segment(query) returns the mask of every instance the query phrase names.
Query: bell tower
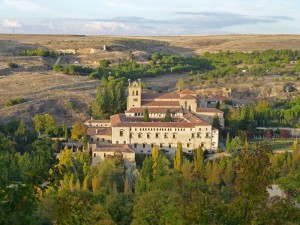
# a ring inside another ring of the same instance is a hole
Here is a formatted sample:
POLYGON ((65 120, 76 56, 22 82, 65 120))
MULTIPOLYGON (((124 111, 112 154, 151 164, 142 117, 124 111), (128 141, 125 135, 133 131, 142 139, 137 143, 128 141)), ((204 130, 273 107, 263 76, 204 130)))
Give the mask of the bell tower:
POLYGON ((130 78, 129 81, 128 91, 127 104, 127 110, 130 110, 132 108, 140 108, 141 106, 141 93, 142 95, 141 81, 139 78, 138 81, 136 81, 130 82, 130 78))

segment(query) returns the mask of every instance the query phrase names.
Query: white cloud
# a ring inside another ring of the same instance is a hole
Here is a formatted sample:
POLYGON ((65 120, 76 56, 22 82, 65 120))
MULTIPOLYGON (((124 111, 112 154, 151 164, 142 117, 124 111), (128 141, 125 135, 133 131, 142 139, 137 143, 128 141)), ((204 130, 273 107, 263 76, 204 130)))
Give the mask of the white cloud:
POLYGON ((23 12, 37 12, 45 9, 41 8, 43 7, 38 6, 38 5, 26 0, 5 0, 3 1, 5 5, 15 8, 20 11, 23 12))
POLYGON ((17 20, 13 20, 5 19, 3 22, 3 27, 8 28, 18 28, 22 27, 22 23, 21 22, 17 20))
POLYGON ((116 33, 116 34, 121 33, 125 31, 136 31, 137 28, 136 27, 131 25, 127 25, 123 23, 115 22, 97 21, 96 23, 96 21, 84 25, 86 31, 93 33, 103 34, 116 33))

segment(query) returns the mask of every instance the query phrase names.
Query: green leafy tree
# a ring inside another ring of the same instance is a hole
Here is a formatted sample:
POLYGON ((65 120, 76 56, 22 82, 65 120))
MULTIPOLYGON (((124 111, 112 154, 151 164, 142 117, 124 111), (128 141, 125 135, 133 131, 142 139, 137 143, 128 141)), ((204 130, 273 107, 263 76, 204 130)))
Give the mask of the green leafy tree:
POLYGON ((181 214, 177 205, 176 202, 178 202, 178 196, 172 193, 165 191, 159 190, 155 190, 146 193, 141 196, 138 201, 134 206, 133 217, 132 225, 151 224, 177 224, 175 225, 183 224, 182 222, 181 214))
POLYGON ((106 209, 110 216, 116 224, 131 224, 133 217, 134 197, 134 196, 130 194, 126 194, 120 193, 119 194, 107 196, 105 204, 106 209))
POLYGON ((101 61, 100 59, 99 66, 101 68, 108 68, 111 63, 109 60, 103 59, 101 61))
POLYGON ((213 118, 212 122, 212 126, 217 129, 220 130, 222 128, 219 116, 216 114, 218 113, 216 113, 213 118))
POLYGON ((146 192, 150 190, 150 183, 152 182, 153 178, 153 161, 152 157, 146 156, 146 158, 143 162, 142 168, 140 171, 140 176, 138 180, 138 192, 141 193, 146 192))
POLYGON ((48 113, 44 115, 45 127, 45 133, 51 136, 53 135, 57 135, 58 131, 58 129, 55 121, 53 116, 50 114, 48 113))
POLYGON ((77 122, 76 120, 72 127, 71 134, 71 138, 74 140, 78 140, 82 138, 86 133, 86 126, 81 122, 77 120, 77 122))
POLYGON ((108 118, 108 102, 107 93, 105 92, 105 88, 104 91, 100 84, 97 88, 96 97, 95 101, 93 102, 92 109, 92 114, 95 119, 104 119, 108 118))
POLYGON ((43 115, 38 115, 40 114, 36 115, 32 118, 32 119, 34 123, 35 129, 39 134, 43 132, 44 132, 45 128, 45 119, 43 115))
POLYGON ((267 188, 271 183, 270 174, 270 164, 268 154, 271 150, 270 146, 263 143, 259 143, 254 146, 253 152, 249 153, 245 151, 243 153, 239 159, 237 171, 237 175, 235 183, 235 187, 236 197, 233 202, 233 206, 237 208, 237 214, 239 223, 244 224, 242 223, 248 224, 255 218, 258 216, 262 208, 266 208, 267 201, 268 197, 267 188))

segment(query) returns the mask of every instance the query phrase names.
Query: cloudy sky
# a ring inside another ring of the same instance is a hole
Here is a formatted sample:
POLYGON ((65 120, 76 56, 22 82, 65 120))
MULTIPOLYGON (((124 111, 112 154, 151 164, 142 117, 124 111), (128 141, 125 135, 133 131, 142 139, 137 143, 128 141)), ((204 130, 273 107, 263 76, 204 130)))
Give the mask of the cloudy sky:
POLYGON ((111 35, 194 35, 217 34, 300 34, 300 0, 145 0, 88 0, 84 1, 74 0, 0 0, 0 33, 11 33, 14 27, 15 33, 61 34, 111 35))

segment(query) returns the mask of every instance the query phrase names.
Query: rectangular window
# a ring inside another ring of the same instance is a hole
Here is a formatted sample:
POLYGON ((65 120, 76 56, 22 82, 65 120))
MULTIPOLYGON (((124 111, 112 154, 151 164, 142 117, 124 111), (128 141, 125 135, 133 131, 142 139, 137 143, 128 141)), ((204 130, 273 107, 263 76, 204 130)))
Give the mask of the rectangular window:
POLYGON ((145 144, 143 144, 143 148, 145 148, 145 144))
POLYGON ((134 144, 134 148, 137 148, 137 144, 134 144))

